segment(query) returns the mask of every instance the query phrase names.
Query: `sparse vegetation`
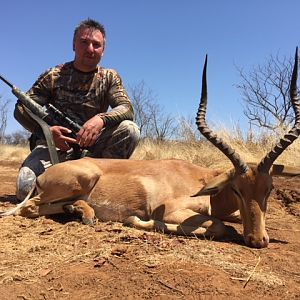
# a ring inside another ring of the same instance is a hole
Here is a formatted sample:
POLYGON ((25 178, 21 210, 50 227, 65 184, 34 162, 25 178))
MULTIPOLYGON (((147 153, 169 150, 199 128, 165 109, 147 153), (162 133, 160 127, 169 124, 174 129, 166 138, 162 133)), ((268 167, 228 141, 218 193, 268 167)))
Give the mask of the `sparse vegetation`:
POLYGON ((0 144, 0 160, 9 161, 22 162, 26 157, 29 153, 29 148, 28 146, 20 145, 6 145, 0 144))
MULTIPOLYGON (((194 139, 184 140, 171 140, 163 141, 151 139, 142 139, 132 157, 132 159, 168 159, 172 158, 177 159, 183 159, 202 166, 216 168, 230 168, 232 163, 217 149, 205 140, 198 140, 194 139)), ((272 135, 265 133, 258 134, 251 132, 244 134, 237 128, 231 131, 222 128, 217 130, 218 135, 233 147, 245 161, 252 162, 258 162, 271 148, 277 142, 279 138, 276 134, 272 135)), ((28 145, 0 145, 0 160, 18 161, 21 163, 29 153, 29 149, 28 145)), ((282 163, 292 166, 300 166, 300 140, 298 138, 275 162, 282 163)))
MULTIPOLYGON (((133 155, 133 159, 169 159, 167 158, 183 159, 199 165, 215 168, 226 168, 231 167, 231 163, 220 151, 205 140, 195 141, 197 140, 185 141, 170 141, 158 142, 154 140, 144 139, 140 143, 133 155)), ((279 137, 276 135, 271 136, 264 133, 259 134, 247 133, 244 137, 239 130, 229 132, 228 130, 224 129, 217 130, 217 134, 235 149, 246 162, 259 162, 262 158, 277 142, 279 137)), ((300 166, 300 140, 298 139, 275 161, 278 163, 283 163, 292 166, 300 166)))
POLYGON ((290 81, 293 68, 293 58, 281 57, 277 54, 276 56, 271 55, 264 64, 258 65, 248 72, 244 72, 243 68, 237 68, 242 81, 236 86, 241 92, 242 99, 244 103, 244 113, 251 124, 260 128, 266 128, 271 131, 289 127, 293 124, 294 118, 294 114, 290 98, 290 81))

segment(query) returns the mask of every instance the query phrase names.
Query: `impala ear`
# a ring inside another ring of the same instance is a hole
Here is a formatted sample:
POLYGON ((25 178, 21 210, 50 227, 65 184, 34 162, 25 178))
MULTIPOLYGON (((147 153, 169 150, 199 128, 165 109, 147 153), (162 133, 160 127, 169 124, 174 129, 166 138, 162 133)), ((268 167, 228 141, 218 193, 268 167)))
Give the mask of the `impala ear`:
POLYGON ((208 195, 214 195, 219 193, 220 191, 224 189, 224 187, 232 181, 236 174, 235 169, 233 169, 231 170, 221 174, 214 178, 205 185, 199 192, 192 196, 192 197, 208 195))
POLYGON ((270 175, 273 176, 281 176, 290 177, 300 175, 300 168, 298 167, 292 167, 279 164, 273 164, 270 170, 270 175))

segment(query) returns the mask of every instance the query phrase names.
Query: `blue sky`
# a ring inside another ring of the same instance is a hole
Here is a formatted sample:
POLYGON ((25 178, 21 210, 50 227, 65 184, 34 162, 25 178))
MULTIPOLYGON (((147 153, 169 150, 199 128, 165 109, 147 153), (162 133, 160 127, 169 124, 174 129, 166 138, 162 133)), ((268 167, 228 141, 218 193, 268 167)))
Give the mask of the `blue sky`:
MULTIPOLYGON (((293 55, 300 38, 299 23, 300 0, 253 0, 249 1, 235 0, 212 0, 208 1, 196 0, 147 0, 81 1, 77 0, 67 1, 60 0, 42 1, 33 0, 21 1, 2 1, 0 16, 1 39, 0 56, 0 73, 24 91, 28 90, 40 73, 53 66, 73 59, 72 40, 74 27, 82 20, 91 17, 103 23, 107 32, 107 46, 105 56, 101 62, 102 66, 115 69, 119 72, 126 86, 133 86, 143 80, 156 96, 157 101, 164 109, 166 113, 171 113, 176 117, 194 117, 199 101, 202 68, 206 52, 208 55, 208 120, 228 126, 239 123, 242 127, 247 125, 242 106, 240 93, 235 86, 240 80, 236 66, 249 70, 255 65, 264 63, 271 54, 278 54, 289 57, 293 55)), ((10 106, 7 133, 22 128, 12 117, 15 98, 4 84, 0 83, 0 94, 2 99, 13 99, 10 106)))

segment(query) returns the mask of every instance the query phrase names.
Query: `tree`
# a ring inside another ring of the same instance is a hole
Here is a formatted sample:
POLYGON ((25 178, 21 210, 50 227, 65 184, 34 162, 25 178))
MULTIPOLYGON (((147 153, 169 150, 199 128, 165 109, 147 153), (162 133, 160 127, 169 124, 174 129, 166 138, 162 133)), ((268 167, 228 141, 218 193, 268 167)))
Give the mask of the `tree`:
POLYGON ((5 136, 5 142, 6 144, 17 145, 26 145, 30 142, 28 140, 31 134, 30 132, 24 129, 21 129, 5 136))
POLYGON ((176 138, 179 140, 186 142, 197 142, 203 138, 198 129, 196 125, 195 118, 195 117, 190 116, 188 117, 183 117, 179 118, 179 123, 178 128, 176 132, 176 138))
POLYGON ((135 121, 138 125, 140 127, 140 131, 142 136, 145 136, 149 126, 150 126, 151 121, 150 112, 150 108, 152 105, 154 97, 153 96, 152 91, 146 88, 144 81, 141 81, 141 82, 134 86, 130 86, 128 89, 130 94, 133 106, 134 107, 135 121))
POLYGON ((173 136, 176 129, 174 122, 174 118, 169 114, 165 114, 163 107, 159 105, 156 101, 154 96, 152 90, 146 87, 144 81, 142 81, 134 86, 129 86, 128 90, 133 104, 135 115, 135 121, 140 128, 142 138, 150 138, 160 140, 165 140, 173 136))
POLYGON ((8 109, 8 105, 10 101, 11 100, 1 100, 2 97, 0 95, 0 143, 3 143, 5 138, 5 133, 7 125, 7 119, 8 109))
POLYGON ((278 54, 275 58, 272 54, 265 65, 259 65, 255 67, 249 73, 245 73, 241 68, 237 68, 241 77, 241 83, 236 86, 241 90, 245 106, 244 107, 244 114, 249 120, 251 125, 262 127, 272 130, 282 129, 285 130, 290 126, 294 119, 294 115, 290 99, 289 89, 293 63, 292 59, 288 59, 284 56, 281 60, 278 54))

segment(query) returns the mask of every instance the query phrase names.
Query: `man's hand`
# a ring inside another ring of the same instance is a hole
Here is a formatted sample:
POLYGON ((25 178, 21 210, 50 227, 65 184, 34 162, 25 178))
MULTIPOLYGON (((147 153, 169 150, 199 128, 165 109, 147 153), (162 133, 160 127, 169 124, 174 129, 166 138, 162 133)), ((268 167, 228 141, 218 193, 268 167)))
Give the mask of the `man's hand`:
POLYGON ((77 140, 73 138, 66 136, 63 134, 68 134, 72 132, 71 130, 65 127, 59 126, 53 126, 49 128, 53 136, 54 144, 55 142, 56 147, 63 151, 66 151, 70 149, 70 147, 68 143, 76 143, 77 145, 77 140))
POLYGON ((77 134, 77 143, 83 148, 90 147, 94 145, 102 130, 104 126, 104 124, 103 120, 100 116, 96 115, 90 119, 83 125, 81 129, 77 134))

